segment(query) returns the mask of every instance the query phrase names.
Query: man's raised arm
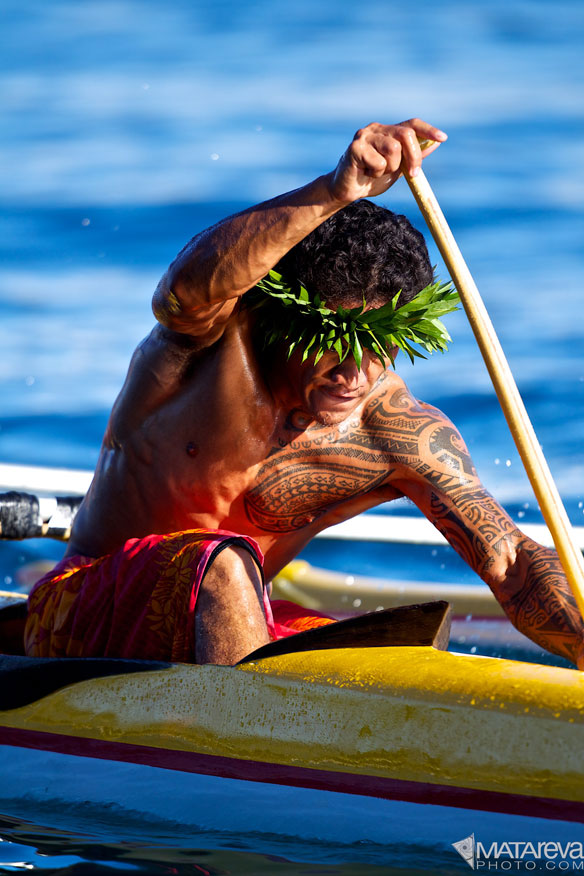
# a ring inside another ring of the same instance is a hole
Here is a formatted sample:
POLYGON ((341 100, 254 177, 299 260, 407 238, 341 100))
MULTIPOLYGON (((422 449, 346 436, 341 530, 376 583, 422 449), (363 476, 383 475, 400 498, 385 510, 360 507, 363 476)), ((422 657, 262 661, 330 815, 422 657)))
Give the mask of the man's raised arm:
POLYGON ((511 518, 485 489, 477 475, 470 455, 459 433, 450 421, 437 409, 417 402, 404 391, 400 406, 403 410, 394 447, 399 451, 400 442, 403 449, 391 483, 413 500, 465 561, 488 584, 510 620, 518 630, 545 649, 566 658, 584 669, 584 624, 555 551, 535 543, 519 530, 511 518))
POLYGON ((170 329, 200 337, 219 332, 233 311, 238 297, 254 286, 292 247, 333 214, 355 200, 382 194, 400 177, 402 161, 413 175, 424 157, 432 153, 447 136, 441 131, 417 118, 395 125, 384 125, 373 123, 358 131, 333 171, 300 188, 227 218, 192 239, 173 262, 159 284, 153 300, 153 310, 158 320, 170 329), (417 138, 434 141, 421 152, 417 138))

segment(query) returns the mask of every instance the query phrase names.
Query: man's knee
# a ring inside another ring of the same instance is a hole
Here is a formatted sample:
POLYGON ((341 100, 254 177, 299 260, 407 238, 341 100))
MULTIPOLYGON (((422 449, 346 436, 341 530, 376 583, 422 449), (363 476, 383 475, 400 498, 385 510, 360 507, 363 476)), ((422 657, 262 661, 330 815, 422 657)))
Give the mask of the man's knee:
POLYGON ((210 564, 202 581, 195 608, 195 658, 197 663, 214 663, 233 664, 251 651, 269 641, 264 605, 262 574, 255 559, 245 548, 232 545, 223 549, 210 564))
POLYGON ((209 564, 201 584, 201 592, 210 592, 220 598, 224 594, 230 601, 236 600, 245 592, 250 594, 254 592, 259 600, 263 603, 263 581, 261 572, 257 561, 246 548, 236 545, 231 545, 222 549, 209 564))

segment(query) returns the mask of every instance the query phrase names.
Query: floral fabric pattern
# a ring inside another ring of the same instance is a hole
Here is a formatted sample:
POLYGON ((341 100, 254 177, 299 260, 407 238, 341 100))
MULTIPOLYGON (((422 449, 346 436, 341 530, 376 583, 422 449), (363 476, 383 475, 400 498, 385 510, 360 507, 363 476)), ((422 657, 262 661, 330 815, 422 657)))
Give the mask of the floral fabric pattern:
MULTIPOLYGON (((120 550, 97 559, 78 556, 66 558, 34 586, 28 601, 28 616, 25 633, 26 655, 40 657, 108 657, 162 660, 191 663, 195 661, 195 614, 197 598, 202 579, 217 550, 232 544, 248 549, 262 570, 263 556, 254 539, 223 530, 192 529, 188 531, 128 540, 120 550)), ((267 593, 264 587, 264 609, 270 638, 276 639, 331 622, 330 618, 282 600, 273 602, 274 615, 267 593)))

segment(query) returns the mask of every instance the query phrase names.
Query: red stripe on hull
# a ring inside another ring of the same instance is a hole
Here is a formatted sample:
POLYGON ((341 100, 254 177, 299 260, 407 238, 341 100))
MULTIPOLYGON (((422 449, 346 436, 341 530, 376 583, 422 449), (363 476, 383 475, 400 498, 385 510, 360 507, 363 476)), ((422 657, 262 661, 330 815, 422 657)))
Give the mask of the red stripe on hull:
POLYGON ((277 784, 424 804, 428 804, 573 822, 584 823, 584 803, 580 802, 412 781, 231 758, 186 751, 158 748, 130 743, 122 743, 15 728, 0 727, 0 744, 72 755, 151 766, 188 773, 211 775, 223 778, 277 784))

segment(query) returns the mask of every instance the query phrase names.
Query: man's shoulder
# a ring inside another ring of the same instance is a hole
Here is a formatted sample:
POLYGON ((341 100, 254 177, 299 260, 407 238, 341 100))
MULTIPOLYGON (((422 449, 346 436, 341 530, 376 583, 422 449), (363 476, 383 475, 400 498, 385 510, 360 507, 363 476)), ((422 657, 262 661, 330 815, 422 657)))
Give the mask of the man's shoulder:
POLYGON ((385 419, 406 416, 410 418, 423 419, 429 422, 450 422, 447 416, 438 408, 414 396, 403 379, 394 372, 388 373, 386 372, 371 393, 363 412, 363 422, 370 422, 373 414, 385 419))
POLYGON ((235 346, 225 342, 235 334, 240 334, 244 320, 236 315, 232 315, 217 337, 208 336, 204 339, 187 333, 179 332, 165 326, 160 323, 156 323, 149 334, 138 344, 134 354, 134 360, 146 359, 147 360, 156 359, 185 362, 198 358, 204 358, 211 349, 215 350, 219 345, 228 348, 235 346))

